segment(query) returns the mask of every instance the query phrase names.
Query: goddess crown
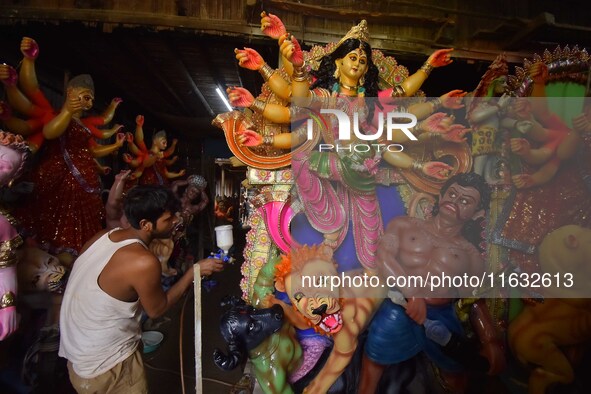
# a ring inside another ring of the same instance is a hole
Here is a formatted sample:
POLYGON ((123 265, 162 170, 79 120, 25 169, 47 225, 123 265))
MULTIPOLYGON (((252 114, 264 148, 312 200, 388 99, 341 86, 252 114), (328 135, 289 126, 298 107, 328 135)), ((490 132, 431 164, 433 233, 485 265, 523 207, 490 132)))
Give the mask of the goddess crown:
POLYGON ((362 20, 360 23, 352 27, 349 31, 337 44, 335 48, 338 48, 342 43, 348 39, 353 38, 368 43, 370 38, 366 20, 362 20))

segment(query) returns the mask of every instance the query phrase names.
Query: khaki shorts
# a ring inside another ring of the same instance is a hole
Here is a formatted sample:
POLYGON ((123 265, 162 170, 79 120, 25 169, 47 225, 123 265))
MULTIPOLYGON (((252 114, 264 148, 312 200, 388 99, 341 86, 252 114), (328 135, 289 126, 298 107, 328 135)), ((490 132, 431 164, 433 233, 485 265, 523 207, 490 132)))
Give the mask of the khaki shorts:
POLYGON ((141 351, 139 349, 123 361, 104 373, 96 377, 88 379, 80 377, 74 372, 71 362, 67 362, 70 380, 77 393, 84 394, 147 394, 148 392, 141 351))

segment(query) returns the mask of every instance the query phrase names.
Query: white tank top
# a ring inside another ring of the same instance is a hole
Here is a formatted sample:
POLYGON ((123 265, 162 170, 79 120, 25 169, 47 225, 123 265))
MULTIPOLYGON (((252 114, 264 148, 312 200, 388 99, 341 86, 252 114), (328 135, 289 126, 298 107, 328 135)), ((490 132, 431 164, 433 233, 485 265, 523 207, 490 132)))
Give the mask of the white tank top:
POLYGON ((139 300, 134 302, 125 302, 112 297, 101 289, 98 284, 98 279, 104 268, 118 249, 133 243, 139 243, 146 247, 142 240, 132 239, 114 242, 108 237, 114 229, 105 234, 96 241, 83 253, 76 260, 67 284, 60 311, 60 343, 59 356, 67 358, 72 364, 76 374, 83 378, 93 378, 107 371, 130 356, 137 348, 141 335, 140 321, 141 311, 139 300))

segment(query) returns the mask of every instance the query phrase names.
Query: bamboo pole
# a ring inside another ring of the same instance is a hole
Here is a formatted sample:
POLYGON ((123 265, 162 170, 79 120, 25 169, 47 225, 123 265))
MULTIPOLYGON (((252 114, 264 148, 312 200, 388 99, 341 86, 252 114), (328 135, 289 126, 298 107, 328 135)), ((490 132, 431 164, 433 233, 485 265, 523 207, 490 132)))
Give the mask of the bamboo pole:
POLYGON ((196 394, 203 394, 202 379, 202 327, 201 316, 202 318, 201 309, 201 283, 200 264, 193 264, 194 276, 194 299, 195 333, 195 361, 196 385, 195 390, 196 394))

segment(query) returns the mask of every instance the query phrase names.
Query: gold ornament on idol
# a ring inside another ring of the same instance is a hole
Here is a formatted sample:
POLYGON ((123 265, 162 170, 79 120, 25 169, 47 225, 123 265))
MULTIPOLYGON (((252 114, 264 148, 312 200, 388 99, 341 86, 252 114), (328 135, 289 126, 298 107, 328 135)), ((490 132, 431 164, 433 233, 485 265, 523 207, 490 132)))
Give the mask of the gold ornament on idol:
POLYGON ((363 42, 368 43, 370 38, 366 20, 362 20, 358 25, 352 27, 349 31, 338 43, 335 47, 335 49, 339 47, 343 42, 351 38, 359 40, 363 42))
POLYGON ((16 299, 15 294, 11 291, 4 293, 0 298, 0 310, 3 309, 13 306, 16 304, 16 299))
POLYGON ((337 63, 336 68, 333 75, 335 79, 339 80, 340 76, 340 68, 338 64, 337 63))
POLYGON ((343 82, 339 82, 339 85, 345 89, 348 90, 353 91, 357 91, 359 86, 359 85, 352 86, 350 85, 344 84, 343 82))

